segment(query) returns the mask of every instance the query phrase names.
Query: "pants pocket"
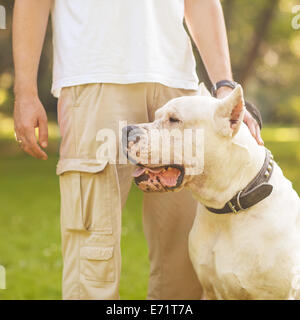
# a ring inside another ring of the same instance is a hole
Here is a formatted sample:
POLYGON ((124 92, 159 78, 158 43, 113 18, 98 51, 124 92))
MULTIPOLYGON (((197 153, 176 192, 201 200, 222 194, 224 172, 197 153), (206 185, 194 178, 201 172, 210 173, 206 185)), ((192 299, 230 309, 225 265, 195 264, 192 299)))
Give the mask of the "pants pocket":
POLYGON ((113 282, 115 279, 115 271, 113 255, 114 249, 113 247, 82 247, 80 251, 80 269, 82 273, 86 280, 94 281, 113 282))
POLYGON ((111 235, 113 230, 112 216, 117 215, 120 210, 120 197, 115 170, 111 165, 101 166, 97 167, 91 166, 87 168, 82 166, 72 166, 67 169, 71 171, 59 170, 61 195, 61 218, 62 226, 70 230, 81 230, 96 231, 100 234, 111 235), (79 171, 72 171, 75 169, 79 171))
POLYGON ((83 213, 82 202, 81 190, 80 183, 80 172, 66 172, 61 175, 60 178, 61 205, 61 223, 64 228, 71 230, 86 230, 83 213))

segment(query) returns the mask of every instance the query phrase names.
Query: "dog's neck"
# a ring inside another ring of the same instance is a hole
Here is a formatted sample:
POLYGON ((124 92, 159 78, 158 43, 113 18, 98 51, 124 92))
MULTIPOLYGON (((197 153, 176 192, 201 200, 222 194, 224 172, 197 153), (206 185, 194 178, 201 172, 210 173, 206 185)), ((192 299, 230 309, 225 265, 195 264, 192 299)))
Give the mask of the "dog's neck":
POLYGON ((251 135, 249 130, 245 124, 243 124, 235 137, 227 144, 219 146, 210 154, 205 154, 205 161, 203 174, 193 178, 187 185, 199 202, 206 206, 218 209, 223 208, 226 203, 239 191, 246 187, 249 183, 257 174, 263 165, 265 157, 265 147, 259 146, 255 140, 251 135))

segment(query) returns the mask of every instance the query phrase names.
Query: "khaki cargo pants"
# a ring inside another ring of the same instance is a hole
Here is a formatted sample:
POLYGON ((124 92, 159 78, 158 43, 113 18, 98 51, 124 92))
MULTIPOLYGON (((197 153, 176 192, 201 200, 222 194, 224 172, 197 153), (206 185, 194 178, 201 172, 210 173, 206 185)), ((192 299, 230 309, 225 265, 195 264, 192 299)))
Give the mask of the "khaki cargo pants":
MULTIPOLYGON (((61 202, 61 223, 63 262, 63 299, 118 299, 121 264, 120 242, 121 236, 121 213, 131 186, 133 165, 100 164, 96 159, 96 151, 101 143, 96 141, 97 131, 103 128, 109 128, 118 131, 119 120, 125 120, 130 124, 152 121, 156 110, 172 98, 184 95, 193 95, 195 91, 176 89, 153 83, 140 83, 138 84, 90 84, 64 88, 59 99, 58 108, 58 119, 62 138, 60 150, 60 159, 57 166, 57 173, 60 178, 61 202)), ((155 194, 144 194, 144 230, 149 247, 150 273, 148 299, 201 299, 201 289, 188 256, 188 234, 191 228, 196 209, 196 203, 186 190, 179 193, 155 194)))

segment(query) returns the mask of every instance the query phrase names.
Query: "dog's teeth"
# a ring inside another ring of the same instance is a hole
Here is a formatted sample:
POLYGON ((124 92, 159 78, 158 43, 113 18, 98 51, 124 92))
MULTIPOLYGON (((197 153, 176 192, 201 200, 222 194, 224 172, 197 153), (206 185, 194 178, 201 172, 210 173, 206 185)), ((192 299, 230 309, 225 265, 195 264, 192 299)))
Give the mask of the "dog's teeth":
POLYGON ((272 171, 272 167, 273 166, 269 165, 267 170, 269 171, 267 172, 271 172, 272 171))

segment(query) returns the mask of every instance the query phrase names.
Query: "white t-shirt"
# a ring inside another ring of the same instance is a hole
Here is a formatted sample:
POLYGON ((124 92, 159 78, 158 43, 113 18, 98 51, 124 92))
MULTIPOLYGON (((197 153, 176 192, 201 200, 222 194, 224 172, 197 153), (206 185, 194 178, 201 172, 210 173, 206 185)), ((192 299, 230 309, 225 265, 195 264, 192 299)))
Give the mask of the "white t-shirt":
POLYGON ((60 89, 64 87, 89 83, 118 83, 122 84, 142 82, 158 82, 171 87, 197 90, 198 82, 191 42, 183 26, 184 10, 184 0, 54 0, 52 11, 54 54, 53 79, 52 92, 55 96, 59 96, 60 89))

